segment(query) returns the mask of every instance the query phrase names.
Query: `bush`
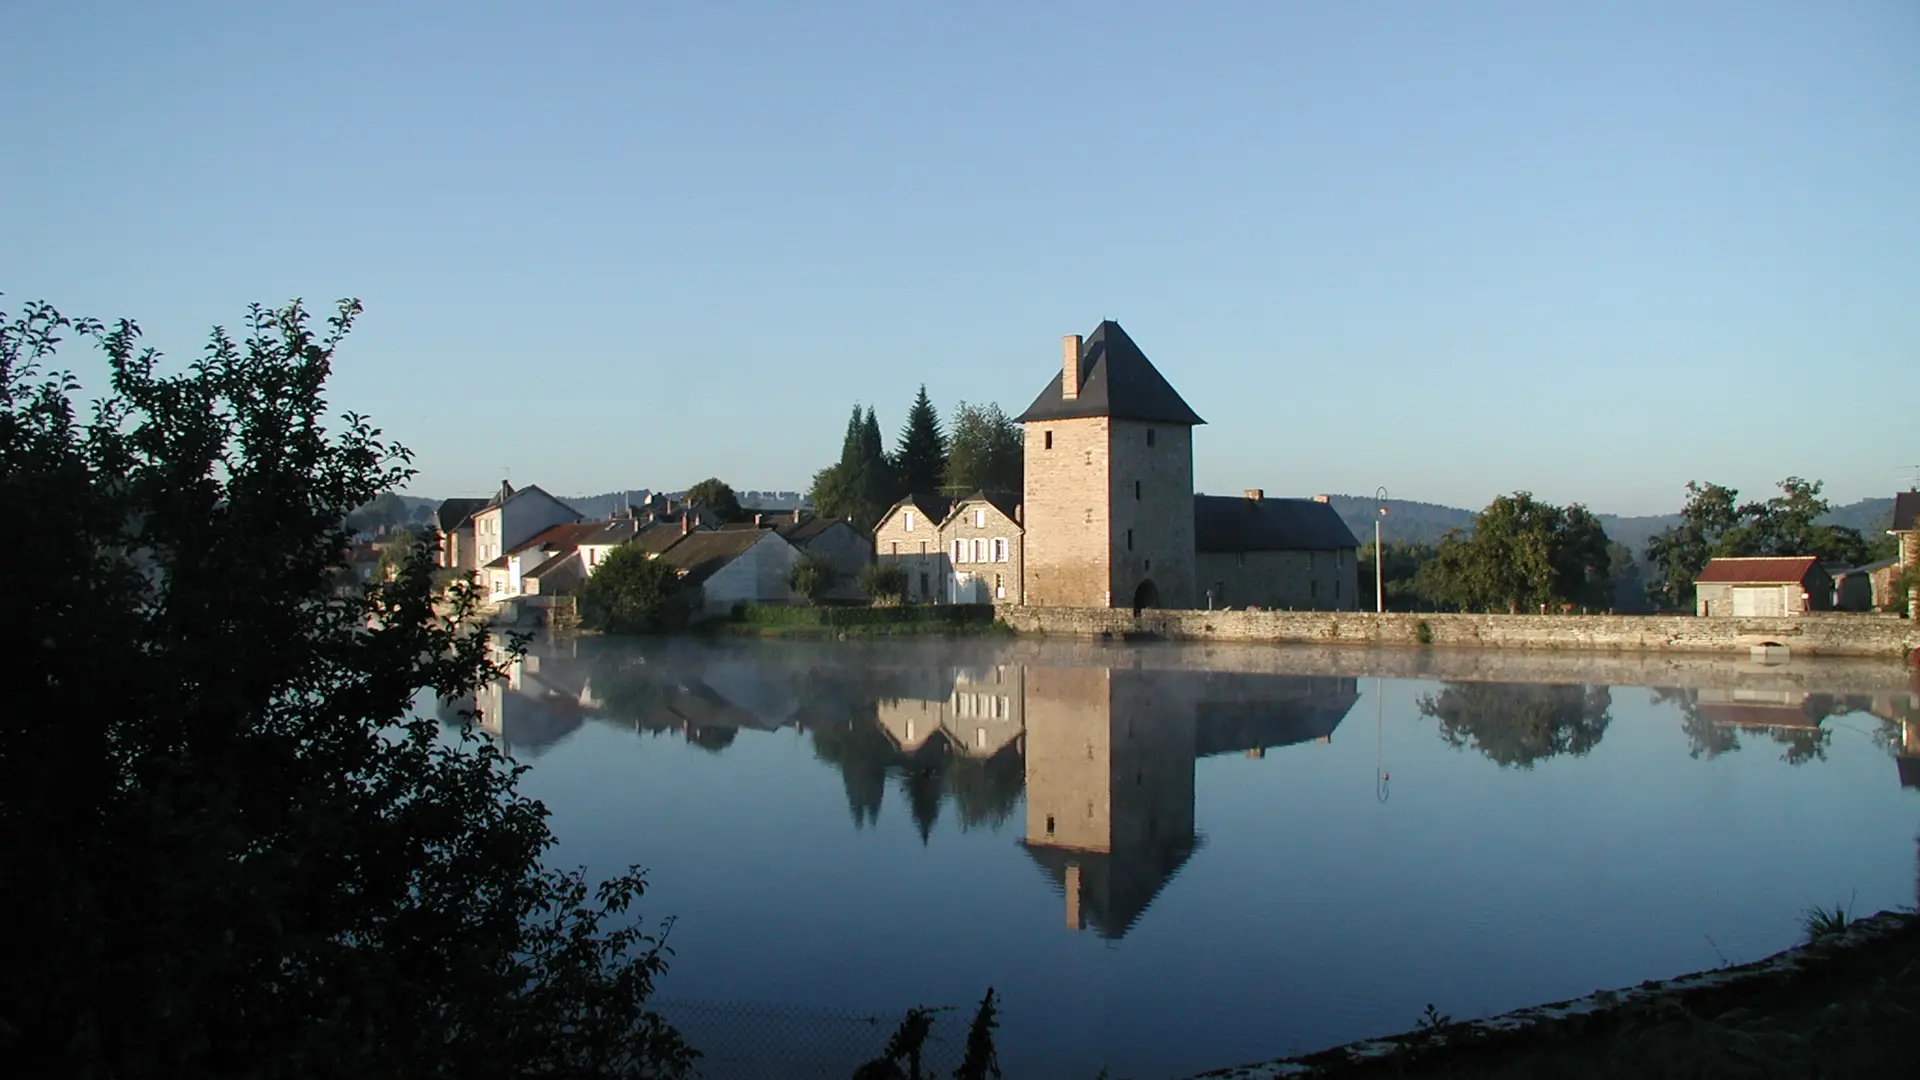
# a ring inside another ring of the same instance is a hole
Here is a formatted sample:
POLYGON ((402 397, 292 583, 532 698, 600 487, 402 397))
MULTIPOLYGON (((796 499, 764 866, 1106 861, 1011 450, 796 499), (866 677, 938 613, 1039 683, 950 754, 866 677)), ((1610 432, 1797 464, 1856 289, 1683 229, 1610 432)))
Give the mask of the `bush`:
POLYGON ((876 561, 863 569, 860 579, 862 589, 871 603, 878 605, 899 604, 904 600, 908 578, 905 571, 893 563, 876 561))
POLYGON ((349 301, 319 334, 299 306, 252 313, 243 343, 221 332, 191 369, 165 376, 134 325, 69 322, 43 304, 0 322, 0 496, 32 511, 10 519, 14 539, 36 554, 35 572, 10 580, 12 626, 32 628, 0 696, 0 914, 16 934, 0 996, 5 1052, 37 1075, 333 1077, 673 1076, 686 1071, 686 1048, 645 1005, 666 954, 624 914, 643 886, 632 872, 598 886, 543 866, 553 841, 542 806, 515 791, 516 769, 470 727, 453 740, 413 706, 423 688, 460 701, 494 676, 487 637, 469 623, 480 597, 465 581, 437 592, 427 545, 413 546, 391 580, 336 594, 351 510, 406 481, 408 453, 351 412, 333 429, 322 393, 334 351, 360 308, 349 301), (78 379, 45 370, 64 331, 97 340, 110 368, 91 421, 77 415, 78 379))
POLYGON ((824 560, 812 555, 806 555, 799 560, 789 575, 789 586, 799 595, 812 604, 818 604, 825 595, 836 583, 837 575, 833 567, 824 560))
POLYGON ((586 629, 625 634, 657 633, 681 628, 686 624, 690 610, 688 591, 683 586, 679 570, 670 564, 651 557, 637 546, 627 545, 613 549, 577 591, 579 619, 586 629))

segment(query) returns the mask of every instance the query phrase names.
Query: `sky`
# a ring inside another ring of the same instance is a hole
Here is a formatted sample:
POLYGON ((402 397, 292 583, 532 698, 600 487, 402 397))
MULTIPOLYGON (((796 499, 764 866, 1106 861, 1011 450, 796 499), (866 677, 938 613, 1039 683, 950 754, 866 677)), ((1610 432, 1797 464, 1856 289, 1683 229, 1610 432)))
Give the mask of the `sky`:
MULTIPOLYGON (((1839 503, 1908 487, 1920 472, 1912 419, 1920 374, 1920 6, 1909 0, 1549 3, 1018 3, 104 4, 65 0, 5 6, 0 84, 0 309, 43 298, 69 314, 136 319, 152 343, 183 364, 249 304, 359 297, 367 311, 338 357, 329 400, 368 416, 416 452, 414 495, 484 494, 504 477, 564 494, 685 486, 714 474, 743 489, 799 489, 836 456, 851 405, 871 402, 891 437, 920 383, 943 411, 962 399, 1022 411, 1058 369, 1061 336, 1117 319, 1208 424, 1195 437, 1196 486, 1206 492, 1373 493, 1477 508, 1506 490, 1628 515, 1676 510, 1692 478, 1761 494, 1788 474, 1821 478, 1839 503)), ((94 358, 74 350, 64 360, 87 378, 94 358)))

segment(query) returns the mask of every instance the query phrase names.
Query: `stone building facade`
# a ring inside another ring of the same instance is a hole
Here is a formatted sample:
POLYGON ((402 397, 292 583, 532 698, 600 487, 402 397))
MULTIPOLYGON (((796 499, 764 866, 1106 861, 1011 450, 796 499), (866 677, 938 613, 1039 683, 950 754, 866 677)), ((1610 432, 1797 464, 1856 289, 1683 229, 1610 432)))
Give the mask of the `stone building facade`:
POLYGON ((908 603, 939 603, 948 595, 951 573, 946 546, 939 530, 952 504, 945 498, 923 495, 904 498, 890 508, 874 529, 875 562, 899 568, 905 576, 904 601, 908 603))
POLYGON ((1813 556, 1794 557, 1724 557, 1711 559, 1695 581, 1697 616, 1728 617, 1784 617, 1831 609, 1834 591, 1832 578, 1813 556))
POLYGON ((1262 489, 1248 489, 1241 498, 1195 495, 1196 562, 1203 607, 1210 609, 1255 607, 1282 610, 1354 610, 1358 605, 1356 538, 1325 499, 1278 499, 1266 497, 1262 489))
POLYGON ((1023 574, 1025 603, 1040 606, 1157 608, 1195 605, 1192 428, 1203 423, 1116 322, 1106 321, 1084 340, 1077 334, 1063 338, 1061 370, 1019 418, 1024 428, 1026 554, 1023 574))
POLYGON ((1024 560, 1023 510, 1018 495, 978 492, 954 502, 941 527, 942 543, 952 569, 948 600, 955 603, 1023 604, 1022 571, 1024 560))

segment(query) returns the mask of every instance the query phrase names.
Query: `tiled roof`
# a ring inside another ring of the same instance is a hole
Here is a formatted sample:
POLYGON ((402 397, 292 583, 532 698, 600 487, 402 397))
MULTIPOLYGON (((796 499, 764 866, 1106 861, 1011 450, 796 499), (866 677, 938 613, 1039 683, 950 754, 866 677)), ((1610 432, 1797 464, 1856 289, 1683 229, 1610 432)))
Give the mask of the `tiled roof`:
POLYGON ((1920 492, 1908 491, 1895 494, 1892 530, 1902 532, 1916 530, 1916 519, 1920 517, 1920 492))
POLYGON ((1198 495, 1194 496, 1195 548, 1198 553, 1285 550, 1333 550, 1358 548, 1356 539, 1331 505, 1310 499, 1233 497, 1198 495))
POLYGON ((685 571, 685 580, 690 584, 701 584, 769 534, 766 530, 724 531, 714 530, 689 533, 659 555, 660 559, 685 571))
POLYGON ((508 554, 518 554, 542 548, 571 550, 606 526, 607 522, 586 522, 552 526, 512 549, 508 554))
POLYGON ((451 498, 442 501, 436 509, 433 522, 441 533, 454 532, 469 520, 475 512, 486 507, 489 501, 483 498, 451 498))
POLYGON ((1081 345, 1081 383, 1077 397, 1068 401, 1062 394, 1062 371, 1056 370, 1054 378, 1019 418, 1018 422, 1097 417, 1191 425, 1204 424, 1119 325, 1111 320, 1102 322, 1081 345))
POLYGON ((1818 566, 1818 559, 1814 556, 1788 557, 1713 558, 1696 579, 1696 583, 1789 584, 1801 584, 1818 566))

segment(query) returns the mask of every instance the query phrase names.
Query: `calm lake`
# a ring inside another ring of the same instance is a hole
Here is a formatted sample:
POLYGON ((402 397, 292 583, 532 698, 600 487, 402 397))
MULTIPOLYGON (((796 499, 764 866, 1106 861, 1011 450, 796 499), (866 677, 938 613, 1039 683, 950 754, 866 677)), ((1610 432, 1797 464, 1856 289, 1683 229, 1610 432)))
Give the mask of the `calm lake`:
POLYGON ((634 862, 649 869, 648 918, 672 916, 673 967, 659 989, 720 1059, 756 1040, 791 1040, 782 1024, 826 1031, 843 1015, 885 1015, 883 1027, 851 1026, 852 1043, 873 1054, 907 1005, 971 1006, 990 985, 1003 997, 1000 1058, 1010 1077, 1172 1077, 1410 1028, 1428 1005, 1462 1019, 1760 957, 1798 942, 1803 908, 1844 903, 1860 914, 1915 903, 1920 734, 1906 673, 1898 664, 1728 661, 1003 640, 867 643, 544 641, 481 701, 486 732, 531 767, 522 788, 552 809, 561 863, 609 873, 634 862))

